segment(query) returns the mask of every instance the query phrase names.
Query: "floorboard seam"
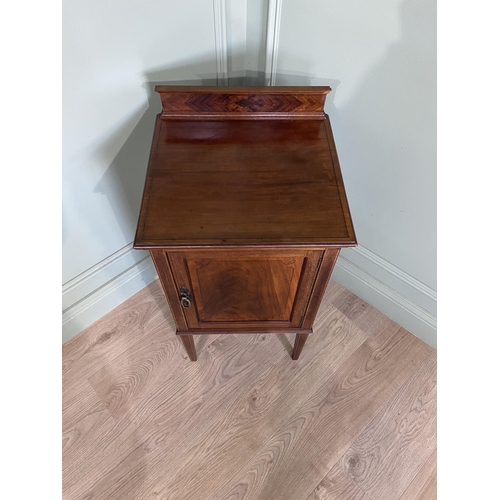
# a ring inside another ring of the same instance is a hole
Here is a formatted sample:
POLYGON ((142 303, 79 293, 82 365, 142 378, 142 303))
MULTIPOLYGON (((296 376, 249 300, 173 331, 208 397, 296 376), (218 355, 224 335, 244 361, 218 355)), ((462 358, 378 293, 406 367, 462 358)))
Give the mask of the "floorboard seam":
POLYGON ((433 453, 437 450, 437 446, 436 446, 427 460, 423 461, 420 467, 420 468, 417 469, 415 474, 411 479, 408 484, 407 488, 404 490, 399 498, 404 498, 404 497, 406 493, 410 488, 413 482, 418 475, 421 471, 426 465, 433 453))
MULTIPOLYGON (((395 399, 405 386, 408 381, 421 366, 428 360, 430 356, 435 355, 432 350, 424 359, 421 363, 416 366, 415 368, 404 381, 398 389, 393 395, 386 403, 382 405, 378 412, 374 416, 362 430, 359 434, 355 436, 351 442, 351 446, 372 423, 378 416, 381 410, 392 403, 391 402, 395 399)), ((342 472, 346 474, 351 481, 362 491, 367 498, 367 500, 372 500, 370 496, 361 485, 358 485, 347 473, 343 468, 342 472)), ((344 454, 339 458, 338 464, 343 458, 349 450, 349 447, 344 454)), ((409 481, 408 487, 416 476, 416 475, 409 481)))
POLYGON ((107 413, 115 423, 119 421, 114 417, 114 416, 109 410, 108 406, 106 404, 101 398, 90 381, 88 377, 86 380, 89 385, 94 393, 95 393, 97 397, 103 406, 107 413))

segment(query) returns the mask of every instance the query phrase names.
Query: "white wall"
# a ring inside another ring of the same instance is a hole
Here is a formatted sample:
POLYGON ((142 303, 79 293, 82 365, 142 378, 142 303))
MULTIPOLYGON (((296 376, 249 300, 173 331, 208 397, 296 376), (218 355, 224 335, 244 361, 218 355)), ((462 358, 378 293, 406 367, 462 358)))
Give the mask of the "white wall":
POLYGON ((222 54, 220 40, 226 39, 228 77, 231 84, 263 84, 266 61, 277 60, 276 85, 329 85, 335 90, 328 96, 326 109, 332 122, 359 245, 357 250, 343 250, 334 274, 336 280, 429 343, 436 344, 436 119, 435 100, 436 78, 436 6, 434 0, 355 0, 349 3, 338 0, 272 0, 269 5, 283 8, 275 26, 280 39, 276 51, 269 42, 275 34, 267 26, 269 0, 227 0, 179 2, 172 0, 105 2, 78 0, 64 3, 64 145, 63 298, 64 338, 70 338, 156 277, 147 254, 131 250, 136 224, 155 114, 160 110, 159 100, 151 90, 155 82, 216 84, 216 55, 222 54))
MULTIPOLYGON (((142 191, 135 186, 143 184, 153 122, 135 131, 148 107, 148 82, 158 80, 198 80, 215 77, 213 13, 211 3, 202 0, 180 3, 175 0, 122 0, 118 1, 78 0, 64 3, 64 42, 63 49, 64 79, 63 83, 64 165, 64 281, 69 280, 133 240, 135 225, 131 214, 137 212, 142 191), (124 145, 128 148, 125 166, 115 164, 124 145), (140 134, 132 146, 127 146, 132 134, 140 134)), ((157 113, 159 100, 155 99, 153 113, 157 113)))
POLYGON ((182 2, 174 0, 108 0, 74 0, 63 4, 63 234, 63 282, 64 338, 69 338, 153 279, 154 273, 151 266, 137 274, 137 269, 124 278, 130 278, 121 284, 122 293, 116 291, 116 278, 146 257, 147 253, 133 251, 130 245, 134 237, 155 115, 161 110, 160 101, 152 90, 156 82, 215 83, 214 14, 212 2, 201 0, 182 2), (113 300, 105 304, 104 295, 113 300), (130 277, 136 280, 131 289, 130 277))
POLYGON ((435 346, 436 282, 436 6, 435 0, 355 0, 348 2, 337 0, 312 0, 306 3, 298 0, 286 0, 282 8, 276 84, 330 85, 336 91, 328 96, 326 109, 331 118, 360 249, 344 251, 333 277, 435 346), (418 326, 413 319, 404 319, 400 310, 402 306, 413 310, 427 325, 418 326), (393 291, 384 299, 379 296, 384 285, 393 291))

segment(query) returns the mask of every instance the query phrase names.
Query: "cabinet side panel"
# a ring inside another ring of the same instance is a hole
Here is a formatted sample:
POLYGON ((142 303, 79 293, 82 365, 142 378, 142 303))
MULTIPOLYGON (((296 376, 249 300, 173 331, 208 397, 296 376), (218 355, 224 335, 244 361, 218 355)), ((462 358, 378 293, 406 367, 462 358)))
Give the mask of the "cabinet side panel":
POLYGON ((293 308, 292 323, 294 325, 300 326, 306 313, 306 309, 312 293, 313 287, 318 270, 318 263, 323 254, 323 250, 310 250, 305 253, 305 263, 298 287, 299 293, 297 293, 293 308))
POLYGON ((303 321, 301 327, 305 329, 311 329, 312 327, 322 299, 327 286, 336 261, 341 250, 330 248, 325 250, 322 262, 315 281, 303 321))
POLYGON ((176 284, 168 261, 166 252, 163 250, 151 250, 150 253, 155 266, 163 289, 176 324, 178 330, 185 331, 188 329, 185 317, 180 303, 176 284))

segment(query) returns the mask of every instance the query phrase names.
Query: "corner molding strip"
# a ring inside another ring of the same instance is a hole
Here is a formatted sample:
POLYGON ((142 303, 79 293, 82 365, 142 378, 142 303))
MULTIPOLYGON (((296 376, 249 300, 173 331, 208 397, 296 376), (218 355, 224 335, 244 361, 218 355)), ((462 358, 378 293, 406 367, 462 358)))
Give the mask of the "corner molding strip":
POLYGON ((268 5, 266 48, 266 63, 264 81, 266 86, 274 86, 276 83, 277 66, 278 52, 279 38, 282 4, 282 0, 269 0, 268 5))
POLYGON ((216 68, 217 85, 224 86, 228 85, 227 35, 226 37, 227 31, 226 0, 213 0, 214 16, 215 42, 216 68))

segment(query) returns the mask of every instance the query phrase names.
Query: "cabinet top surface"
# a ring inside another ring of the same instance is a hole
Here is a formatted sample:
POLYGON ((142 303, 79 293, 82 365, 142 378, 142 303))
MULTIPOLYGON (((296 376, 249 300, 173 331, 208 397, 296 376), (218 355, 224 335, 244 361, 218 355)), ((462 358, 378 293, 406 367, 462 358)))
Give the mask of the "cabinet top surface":
POLYGON ((325 114, 323 119, 222 119, 201 119, 197 117, 178 119, 162 119, 157 117, 134 248, 149 248, 200 245, 281 244, 354 246, 356 241, 329 121, 325 114))

